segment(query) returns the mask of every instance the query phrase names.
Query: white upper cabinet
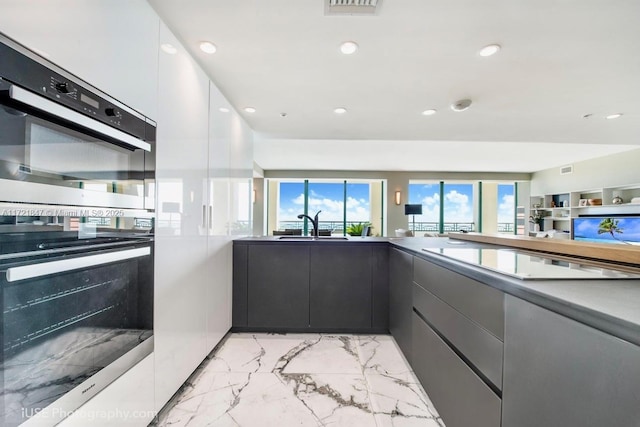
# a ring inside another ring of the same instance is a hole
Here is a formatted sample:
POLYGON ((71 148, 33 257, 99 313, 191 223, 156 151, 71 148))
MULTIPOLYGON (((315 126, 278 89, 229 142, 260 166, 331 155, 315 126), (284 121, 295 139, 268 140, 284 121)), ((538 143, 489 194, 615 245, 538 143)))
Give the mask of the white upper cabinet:
POLYGON ((157 120, 158 30, 160 19, 145 0, 121 0, 99 1, 73 0, 2 0, 0 7, 0 31, 123 103, 139 111, 148 117, 157 120))
POLYGON ((160 50, 159 71, 159 105, 156 160, 158 189, 155 265, 155 295, 154 326, 155 330, 156 396, 157 410, 163 406, 207 355, 206 338, 207 287, 210 274, 207 265, 207 198, 209 79, 163 23, 160 32, 160 44, 170 44, 176 49, 173 55, 160 50))

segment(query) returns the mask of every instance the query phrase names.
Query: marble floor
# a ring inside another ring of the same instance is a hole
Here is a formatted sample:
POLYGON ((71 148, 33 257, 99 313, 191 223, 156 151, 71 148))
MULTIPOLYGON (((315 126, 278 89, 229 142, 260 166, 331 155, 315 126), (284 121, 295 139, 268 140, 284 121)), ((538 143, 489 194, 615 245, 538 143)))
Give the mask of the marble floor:
POLYGON ((210 355, 160 414, 157 423, 161 427, 230 426, 253 427, 320 426, 377 427, 398 426, 445 427, 442 421, 391 337, 387 335, 361 336, 355 335, 238 333, 229 335, 219 348, 210 355))

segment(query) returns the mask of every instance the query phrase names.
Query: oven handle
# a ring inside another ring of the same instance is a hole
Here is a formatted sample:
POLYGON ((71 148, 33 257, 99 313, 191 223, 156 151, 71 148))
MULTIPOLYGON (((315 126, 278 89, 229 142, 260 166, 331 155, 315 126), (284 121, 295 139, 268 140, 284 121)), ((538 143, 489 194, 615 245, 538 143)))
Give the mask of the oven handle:
POLYGON ((137 148, 150 152, 151 150, 151 145, 128 134, 111 127, 91 118, 58 104, 15 85, 9 86, 9 97, 15 100, 62 119, 69 121, 137 148))
POLYGON ((52 274, 89 267, 150 255, 151 251, 150 247, 138 248, 100 254, 90 255, 76 258, 46 262, 16 267, 11 267, 6 270, 6 278, 7 282, 12 282, 39 277, 52 274))

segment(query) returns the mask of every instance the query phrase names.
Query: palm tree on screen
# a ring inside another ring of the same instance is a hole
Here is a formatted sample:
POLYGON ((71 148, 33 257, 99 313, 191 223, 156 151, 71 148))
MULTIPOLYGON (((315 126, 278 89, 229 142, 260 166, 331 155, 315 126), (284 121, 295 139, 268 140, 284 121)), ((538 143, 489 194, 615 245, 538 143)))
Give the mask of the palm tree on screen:
POLYGON ((623 234, 623 229, 619 227, 619 221, 612 218, 604 218, 600 223, 598 227, 598 234, 602 234, 609 233, 613 238, 622 242, 622 243, 629 244, 616 236, 616 234, 623 234))

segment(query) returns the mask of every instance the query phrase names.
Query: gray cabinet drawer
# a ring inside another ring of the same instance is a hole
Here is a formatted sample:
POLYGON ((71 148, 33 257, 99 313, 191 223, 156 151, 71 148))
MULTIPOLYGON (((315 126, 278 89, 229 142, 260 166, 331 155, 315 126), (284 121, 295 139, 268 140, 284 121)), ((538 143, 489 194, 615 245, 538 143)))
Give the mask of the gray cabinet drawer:
POLYGON ((445 423, 447 427, 500 427, 501 419, 501 400, 447 345, 417 314, 413 313, 413 367, 415 372, 445 423))
POLYGON ((498 290, 457 273, 439 266, 420 258, 416 258, 414 262, 414 281, 463 314, 489 331, 501 340, 504 340, 504 294, 498 290))
POLYGON ((449 341, 476 369, 498 389, 502 389, 503 342, 461 314, 434 295, 417 284, 413 284, 413 304, 416 310, 428 321, 430 325, 449 341))

